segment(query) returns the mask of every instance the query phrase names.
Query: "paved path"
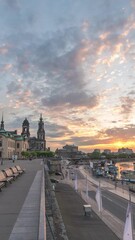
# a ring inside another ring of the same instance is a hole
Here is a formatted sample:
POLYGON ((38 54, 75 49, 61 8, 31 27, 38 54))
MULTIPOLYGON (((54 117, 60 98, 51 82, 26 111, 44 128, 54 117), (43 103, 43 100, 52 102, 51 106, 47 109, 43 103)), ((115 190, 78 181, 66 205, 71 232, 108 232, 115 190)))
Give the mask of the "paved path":
POLYGON ((9 167, 15 165, 19 165, 27 170, 26 171, 26 172, 15 181, 11 184, 8 184, 7 188, 3 188, 2 192, 0 192, 0 240, 8 240, 11 232, 16 221, 20 211, 24 203, 26 197, 32 184, 37 172, 38 171, 42 169, 41 160, 25 161, 18 161, 20 160, 14 162, 13 164, 12 161, 6 161, 5 160, 4 165, 0 165, 0 169, 8 168, 9 167))
POLYGON ((60 183, 56 185, 56 196, 60 209, 64 222, 69 240, 102 240, 117 240, 119 239, 104 223, 93 211, 92 213, 92 217, 86 216, 84 216, 83 207, 85 203, 82 199, 73 189, 73 188, 66 184, 60 183))
POLYGON ((42 171, 38 171, 31 186, 27 196, 23 205, 20 212, 11 234, 9 240, 20 240, 18 239, 25 240, 37 240, 38 236, 39 228, 39 220, 40 214, 39 216, 40 210, 40 203, 41 189, 42 171))
MULTIPOLYGON (((42 167, 41 160, 34 160, 32 161, 15 161, 15 164, 11 161, 5 161, 4 165, 0 165, 0 169, 8 168, 17 164, 26 169, 26 173, 24 174, 6 188, 5 187, 1 193, 0 191, 0 240, 8 240, 11 235, 11 232, 14 233, 15 228, 12 227, 18 227, 20 223, 25 225, 22 227, 26 227, 24 220, 21 214, 27 207, 25 209, 25 202, 32 210, 33 204, 31 196, 30 198, 30 193, 38 173, 40 175, 42 167)), ((56 184, 56 195, 61 213, 63 218, 69 240, 90 240, 117 240, 119 239, 107 226, 94 211, 91 216, 93 217, 85 216, 84 217, 83 206, 86 202, 74 191, 72 187, 65 183, 56 184)), ((115 192, 117 194, 123 194, 123 192, 118 190, 116 191, 111 188, 110 190, 115 192)), ((39 202, 39 191, 37 197, 37 205, 39 202)), ((16 238, 16 240, 25 239, 27 240, 25 235, 25 238, 16 238)), ((36 189, 38 189, 40 184, 40 180, 37 185, 36 189)), ((37 214, 36 218, 38 218, 39 211, 35 213, 37 214)), ((123 195, 127 197, 126 193, 125 191, 123 195)), ((88 180, 92 181, 92 177, 88 180)), ((35 207, 39 209, 39 205, 35 207)), ((20 231, 19 227, 16 231, 20 231)), ((31 240, 37 239, 35 238, 31 238, 31 240)), ((102 184, 105 185, 104 181, 102 184)), ((37 222, 36 227, 37 229, 37 222)))
MULTIPOLYGON (((100 214, 99 214, 96 202, 93 199, 89 198, 86 197, 86 194, 83 194, 83 190, 86 183, 86 176, 87 174, 87 179, 90 185, 91 184, 92 184, 91 187, 97 188, 97 187, 99 184, 99 179, 95 179, 81 166, 79 169, 84 176, 84 179, 78 179, 78 191, 84 201, 88 203, 86 204, 91 204, 93 210, 99 218, 101 218, 100 214), (95 185, 96 185, 95 187, 94 186, 95 185)), ((121 221, 109 212, 108 211, 104 209, 104 214, 102 214, 102 221, 116 234, 118 239, 122 239, 124 227, 124 222, 121 221)), ((129 192, 126 190, 119 187, 118 186, 115 190, 114 184, 113 184, 106 182, 103 178, 101 179, 100 180, 100 185, 103 190, 103 188, 104 188, 113 193, 128 200, 129 198, 129 192)), ((74 181, 70 180, 68 176, 63 181, 64 184, 67 184, 74 188, 74 181)), ((135 204, 135 196, 133 193, 132 195, 132 202, 134 202, 135 204)), ((111 239, 109 238, 102 238, 105 240, 111 239)), ((66 204, 65 207, 66 209, 66 204)))

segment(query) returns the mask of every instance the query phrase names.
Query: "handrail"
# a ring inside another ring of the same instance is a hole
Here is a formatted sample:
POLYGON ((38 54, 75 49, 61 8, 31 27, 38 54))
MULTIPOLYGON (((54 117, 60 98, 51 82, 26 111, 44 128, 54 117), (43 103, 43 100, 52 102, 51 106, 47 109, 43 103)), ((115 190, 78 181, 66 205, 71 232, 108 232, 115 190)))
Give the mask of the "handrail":
POLYGON ((39 225, 39 229, 38 240, 46 240, 46 220, 45 205, 45 183, 44 168, 44 164, 43 167, 42 179, 41 186, 41 193, 40 208, 40 214, 39 225))

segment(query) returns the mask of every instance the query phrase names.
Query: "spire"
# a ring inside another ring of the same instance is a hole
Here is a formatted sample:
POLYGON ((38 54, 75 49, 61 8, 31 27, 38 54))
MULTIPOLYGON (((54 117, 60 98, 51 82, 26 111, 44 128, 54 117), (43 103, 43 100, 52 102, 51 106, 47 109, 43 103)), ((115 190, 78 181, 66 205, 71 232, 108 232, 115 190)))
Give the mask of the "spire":
POLYGON ((3 114, 2 112, 2 116, 1 125, 1 130, 4 130, 4 122, 3 118, 3 114))
POLYGON ((40 119, 38 123, 38 125, 37 138, 40 140, 45 140, 45 136, 44 123, 42 116, 42 114, 40 114, 40 119))
POLYGON ((21 135, 27 136, 29 138, 30 137, 29 126, 29 122, 26 117, 25 118, 22 124, 22 131, 21 135))
POLYGON ((40 115, 40 120, 42 120, 42 112, 40 115))

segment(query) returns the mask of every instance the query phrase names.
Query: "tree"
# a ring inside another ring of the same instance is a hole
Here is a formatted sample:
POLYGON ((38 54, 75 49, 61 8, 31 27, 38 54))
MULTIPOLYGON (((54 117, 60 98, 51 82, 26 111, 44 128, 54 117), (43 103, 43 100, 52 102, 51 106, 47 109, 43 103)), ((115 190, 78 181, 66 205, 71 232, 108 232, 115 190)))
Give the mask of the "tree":
POLYGON ((99 153, 101 152, 98 152, 94 151, 93 153, 92 151, 91 157, 94 159, 100 159, 101 154, 99 153))
POLYGON ((53 157, 55 155, 54 152, 50 151, 23 151, 22 154, 23 157, 28 158, 35 158, 36 157, 40 158, 43 157, 41 158, 46 157, 53 157))

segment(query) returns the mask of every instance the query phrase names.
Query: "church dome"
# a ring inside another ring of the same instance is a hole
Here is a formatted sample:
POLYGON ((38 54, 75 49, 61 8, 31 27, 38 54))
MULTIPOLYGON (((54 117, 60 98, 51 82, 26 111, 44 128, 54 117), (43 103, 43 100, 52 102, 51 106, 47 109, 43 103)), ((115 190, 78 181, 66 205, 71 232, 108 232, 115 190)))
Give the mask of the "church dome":
POLYGON ((23 126, 29 126, 29 123, 26 117, 25 120, 23 122, 23 126))

